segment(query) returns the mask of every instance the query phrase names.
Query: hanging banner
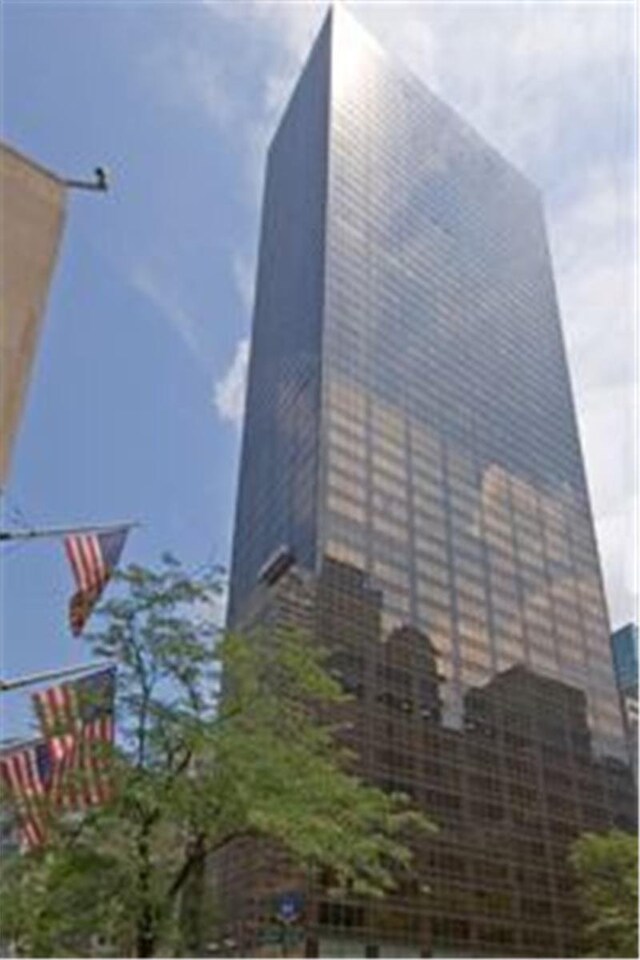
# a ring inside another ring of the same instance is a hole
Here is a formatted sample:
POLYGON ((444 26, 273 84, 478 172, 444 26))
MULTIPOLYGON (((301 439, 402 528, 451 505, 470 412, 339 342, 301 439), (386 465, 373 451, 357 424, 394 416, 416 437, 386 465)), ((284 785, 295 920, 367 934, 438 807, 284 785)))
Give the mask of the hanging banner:
POLYGON ((0 487, 5 487, 9 470, 11 454, 25 400, 64 223, 67 191, 63 181, 7 145, 0 143, 0 248, 2 252, 2 274, 0 288, 0 426, 0 487))

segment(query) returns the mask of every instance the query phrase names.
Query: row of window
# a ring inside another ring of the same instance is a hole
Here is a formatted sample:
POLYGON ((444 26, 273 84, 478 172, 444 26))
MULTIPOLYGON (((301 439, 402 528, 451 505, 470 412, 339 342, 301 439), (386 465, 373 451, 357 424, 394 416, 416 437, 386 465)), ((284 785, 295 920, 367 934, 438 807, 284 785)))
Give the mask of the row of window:
MULTIPOLYGON (((491 484, 485 488, 485 479, 479 481, 474 472, 469 473, 465 464, 464 475, 458 475, 456 465, 457 455, 450 454, 447 468, 449 489, 460 503, 475 503, 482 488, 483 505, 491 516, 491 506, 500 508, 493 524, 499 528, 500 517, 509 517, 512 510, 518 527, 525 536, 527 532, 539 534, 540 515, 544 515, 545 525, 550 533, 565 534, 567 522, 572 519, 559 495, 555 504, 529 488, 525 498, 513 494, 510 501, 506 474, 501 485, 491 484)), ((350 408, 350 403, 332 400, 329 408, 331 445, 341 446, 361 461, 365 460, 365 439, 368 430, 364 415, 361 420, 350 408)), ((370 443, 383 463, 390 462, 393 473, 402 465, 402 476, 407 474, 403 424, 389 417, 390 431, 386 436, 378 426, 371 432, 370 443)), ((431 445, 427 454, 419 450, 412 430, 412 470, 415 475, 414 485, 439 492, 442 484, 441 454, 431 445)), ((585 516, 581 514, 577 528, 571 522, 577 546, 593 547, 593 540, 585 516)), ((511 476, 511 489, 517 489, 518 478, 511 476)), ((486 475, 490 482, 491 474, 486 475)))

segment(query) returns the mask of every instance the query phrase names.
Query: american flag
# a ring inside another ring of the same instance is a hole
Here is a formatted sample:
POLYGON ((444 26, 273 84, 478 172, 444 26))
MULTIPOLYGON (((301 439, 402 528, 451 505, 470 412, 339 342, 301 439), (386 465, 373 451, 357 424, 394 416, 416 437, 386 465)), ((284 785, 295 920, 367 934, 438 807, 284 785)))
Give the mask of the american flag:
POLYGON ((18 816, 22 841, 27 848, 35 849, 44 843, 47 835, 46 812, 47 796, 53 780, 54 772, 54 765, 46 742, 36 742, 28 745, 23 744, 5 753, 0 759, 0 774, 8 792, 15 804, 18 816))
POLYGON ((71 630, 75 637, 81 633, 85 624, 120 558, 129 528, 123 527, 99 533, 79 534, 70 534, 64 538, 65 548, 78 589, 70 601, 69 614, 71 630))
POLYGON ((78 810, 104 803, 110 795, 111 785, 105 746, 114 743, 114 700, 116 668, 112 666, 74 681, 65 682, 35 693, 32 698, 49 750, 54 769, 51 786, 55 806, 78 810))

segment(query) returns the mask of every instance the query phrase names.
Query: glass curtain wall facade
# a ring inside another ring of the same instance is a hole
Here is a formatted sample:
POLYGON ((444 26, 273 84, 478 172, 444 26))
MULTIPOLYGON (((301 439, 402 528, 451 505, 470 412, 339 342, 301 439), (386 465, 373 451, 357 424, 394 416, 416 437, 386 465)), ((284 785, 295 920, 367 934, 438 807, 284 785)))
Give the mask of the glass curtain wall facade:
MULTIPOLYGON (((438 675, 437 719, 442 760, 428 760, 428 737, 412 733, 412 793, 428 813, 435 803, 428 765, 439 764, 467 791, 461 807, 438 811, 454 832, 488 829, 472 818, 468 766, 479 742, 468 730, 470 711, 492 711, 504 695, 500 738, 508 733, 509 704, 522 693, 525 735, 512 749, 552 757, 556 776, 570 768, 571 802, 566 799, 554 839, 540 768, 530 764, 532 783, 521 788, 533 799, 539 875, 551 883, 549 899, 539 896, 541 914, 526 921, 556 931, 537 945, 519 938, 503 941, 503 954, 551 955, 570 950, 561 928, 576 904, 550 905, 563 894, 564 874, 553 875, 554 863, 566 862, 566 844, 584 828, 616 822, 613 781, 625 806, 627 755, 609 645, 610 632, 539 191, 452 110, 391 60, 348 14, 334 8, 325 22, 271 145, 267 166, 254 324, 231 575, 230 624, 242 623, 266 563, 284 545, 301 568, 322 579, 328 562, 356 571, 331 589, 332 604, 358 607, 362 576, 380 599, 379 622, 370 642, 427 644, 438 675), (549 723, 530 719, 525 701, 540 705, 548 697, 549 723)), ((471 907, 434 918, 442 942, 464 951, 471 907)), ((505 771, 516 762, 506 751, 493 772, 502 797, 499 807, 512 825, 527 820, 507 787, 505 771)), ((394 713, 399 694, 380 700, 369 695, 366 725, 394 713)), ((518 881, 515 860, 504 880, 510 890, 518 881)), ((500 940, 485 939, 488 951, 499 949, 500 940)), ((492 845, 481 854, 491 869, 492 845)), ((466 864, 464 848, 450 855, 466 864)))
POLYGON ((609 626, 539 194, 534 187, 447 106, 387 58, 351 16, 339 9, 328 17, 270 148, 267 171, 252 347, 232 565, 230 622, 236 619, 265 562, 282 544, 291 548, 299 564, 318 570, 325 553, 370 573, 384 592, 387 629, 407 621, 428 632, 441 657, 446 715, 454 725, 461 716, 465 689, 518 662, 585 689, 593 734, 601 750, 624 757, 623 736, 609 649, 609 626))

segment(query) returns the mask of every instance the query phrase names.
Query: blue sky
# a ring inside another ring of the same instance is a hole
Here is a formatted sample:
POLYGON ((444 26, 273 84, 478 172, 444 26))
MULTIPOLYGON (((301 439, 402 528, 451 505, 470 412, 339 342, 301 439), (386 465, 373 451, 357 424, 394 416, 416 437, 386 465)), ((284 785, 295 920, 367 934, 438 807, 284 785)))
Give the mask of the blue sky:
MULTIPOLYGON (((228 564, 265 148, 328 4, 237 0, 230 3, 8 2, 2 8, 3 76, 2 137, 62 176, 90 176, 97 163, 111 168, 113 186, 109 194, 71 193, 65 235, 7 490, 5 524, 17 526, 18 509, 31 525, 135 519, 144 525, 131 535, 123 560, 150 563, 167 547, 192 567, 213 560, 228 564)), ((613 624, 633 617, 636 606, 633 526, 637 504, 634 405, 636 375, 634 329, 635 146, 634 15, 631 4, 405 4, 396 2, 346 4, 392 55, 408 65, 538 184, 545 195, 554 264, 613 624)), ((67 631, 66 607, 72 584, 59 542, 43 541, 5 551, 3 586, 3 676, 74 663, 87 655, 67 631)), ((5 734, 25 730, 27 697, 6 697, 5 734)))

